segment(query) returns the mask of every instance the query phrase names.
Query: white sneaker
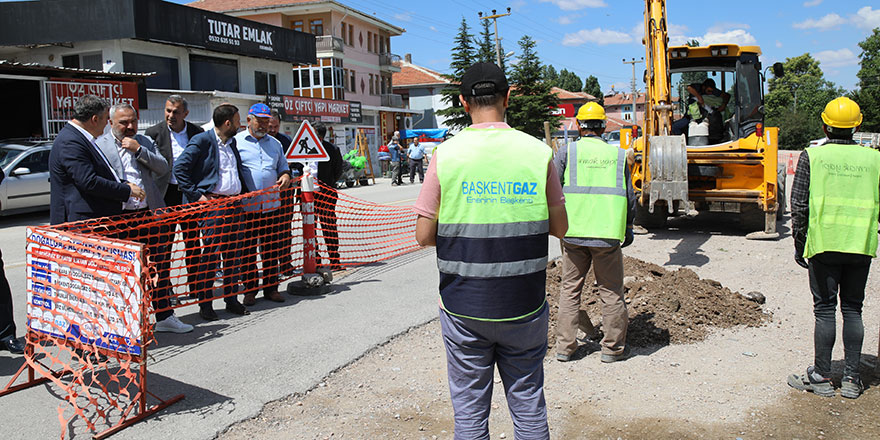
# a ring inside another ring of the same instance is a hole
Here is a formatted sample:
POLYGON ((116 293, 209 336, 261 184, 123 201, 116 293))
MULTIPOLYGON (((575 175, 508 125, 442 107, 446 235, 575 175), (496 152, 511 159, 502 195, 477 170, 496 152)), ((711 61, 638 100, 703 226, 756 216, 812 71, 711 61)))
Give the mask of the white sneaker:
POLYGON ((154 330, 156 332, 164 332, 183 333, 187 333, 193 331, 194 327, 192 325, 186 324, 179 320, 175 315, 172 315, 167 318, 163 320, 156 323, 154 330))

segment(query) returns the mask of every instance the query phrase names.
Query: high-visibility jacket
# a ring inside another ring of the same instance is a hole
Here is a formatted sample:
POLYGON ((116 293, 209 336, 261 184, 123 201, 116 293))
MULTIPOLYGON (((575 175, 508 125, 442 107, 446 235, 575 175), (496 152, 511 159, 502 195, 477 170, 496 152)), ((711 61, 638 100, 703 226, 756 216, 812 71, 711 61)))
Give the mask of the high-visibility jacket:
POLYGON ((546 193, 546 185, 552 152, 549 147, 532 137, 510 128, 494 129, 467 128, 443 144, 442 154, 438 155, 436 171, 441 190, 436 242, 442 307, 453 315, 487 321, 508 321, 526 317, 540 310, 545 302, 546 267, 548 256, 549 214, 546 193))
POLYGON ((569 227, 565 237, 616 239, 623 242, 625 236, 627 215, 626 172, 626 154, 625 150, 606 143, 599 138, 585 137, 575 143, 570 143, 568 147, 566 169, 563 173, 563 192, 566 198, 566 207, 569 227))
MULTIPOLYGON (((701 107, 698 101, 695 99, 688 105, 688 115, 692 119, 696 120, 701 118, 702 116, 700 108, 701 107)), ((704 103, 709 106, 715 108, 720 107, 723 103, 723 99, 721 96, 717 96, 708 94, 706 95, 702 95, 704 103)))
POLYGON ((809 212, 808 226, 804 257, 809 258, 817 254, 831 251, 876 256, 878 241, 878 210, 880 206, 880 152, 857 145, 827 144, 807 149, 810 168, 809 198, 808 202, 809 212))

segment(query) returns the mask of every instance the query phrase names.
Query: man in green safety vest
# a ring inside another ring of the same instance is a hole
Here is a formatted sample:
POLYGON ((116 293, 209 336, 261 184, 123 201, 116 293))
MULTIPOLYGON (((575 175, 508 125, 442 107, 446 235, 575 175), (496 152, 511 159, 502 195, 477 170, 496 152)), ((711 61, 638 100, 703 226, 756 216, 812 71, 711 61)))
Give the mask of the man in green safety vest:
POLYGON ((605 129, 606 117, 604 109, 594 101, 581 106, 576 116, 579 127, 580 140, 559 149, 553 161, 561 178, 566 201, 569 229, 562 241, 563 250, 562 283, 558 304, 556 354, 557 360, 565 362, 570 360, 578 347, 577 332, 579 328, 591 338, 596 332, 588 315, 581 308, 581 294, 588 271, 593 266, 602 305, 602 328, 603 332, 601 361, 608 363, 623 360, 630 356, 630 349, 625 345, 628 325, 628 316, 623 294, 623 262, 621 249, 634 241, 632 228, 636 203, 626 159, 626 150, 608 144, 600 138, 605 129))
POLYGON ((492 63, 476 63, 462 77, 459 99, 474 123, 442 144, 431 160, 424 184, 414 208, 417 214, 416 237, 421 246, 436 246, 440 281, 440 320, 447 358, 448 381, 454 412, 455 439, 489 438, 488 426, 494 370, 497 365, 504 387, 517 439, 549 439, 543 384, 543 360, 547 350, 548 312, 545 289, 549 234, 562 238, 567 228, 564 198, 559 180, 551 163, 552 150, 537 139, 511 128, 502 121, 509 101, 509 86, 502 70, 492 63))
POLYGON ((829 101, 821 115, 827 142, 823 145, 808 148, 801 153, 795 173, 791 196, 793 234, 795 245, 795 262, 808 270, 814 308, 814 363, 801 375, 789 375, 787 382, 792 387, 826 397, 836 396, 831 379, 831 355, 836 336, 836 308, 839 301, 843 319, 843 338, 845 362, 840 388, 841 396, 856 399, 864 390, 859 374, 860 357, 864 335, 864 328, 861 315, 866 283, 872 258, 876 256, 878 241, 878 212, 880 208, 880 152, 855 144, 853 135, 863 120, 858 104, 845 96, 829 101))

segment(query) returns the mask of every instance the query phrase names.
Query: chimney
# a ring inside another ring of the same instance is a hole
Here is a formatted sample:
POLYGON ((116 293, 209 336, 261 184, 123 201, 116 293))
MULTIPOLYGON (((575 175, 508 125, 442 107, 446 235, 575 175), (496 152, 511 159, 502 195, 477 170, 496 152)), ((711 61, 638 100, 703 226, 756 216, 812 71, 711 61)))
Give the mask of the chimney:
POLYGON ((412 55, 411 53, 407 53, 406 55, 405 53, 404 59, 406 63, 412 64, 412 55))

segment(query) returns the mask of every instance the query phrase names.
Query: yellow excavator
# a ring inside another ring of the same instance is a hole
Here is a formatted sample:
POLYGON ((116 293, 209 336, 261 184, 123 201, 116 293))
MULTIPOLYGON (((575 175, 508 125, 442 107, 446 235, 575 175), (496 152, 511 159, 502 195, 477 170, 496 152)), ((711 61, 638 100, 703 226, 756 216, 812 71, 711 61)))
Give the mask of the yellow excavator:
MULTIPOLYGON (((744 228, 755 231, 746 236, 751 239, 777 239, 776 222, 785 210, 785 168, 778 166, 777 149, 778 127, 764 127, 763 89, 765 74, 760 61, 761 49, 757 46, 741 46, 734 44, 714 44, 707 46, 669 46, 665 0, 645 0, 645 62, 646 106, 642 130, 634 126, 621 130, 621 148, 631 148, 633 186, 640 196, 636 223, 648 228, 664 227, 668 217, 690 210, 739 214, 744 228), (714 84, 715 93, 697 99, 692 90, 706 84, 714 84)), ((784 75, 781 62, 772 67, 775 76, 784 75)))

